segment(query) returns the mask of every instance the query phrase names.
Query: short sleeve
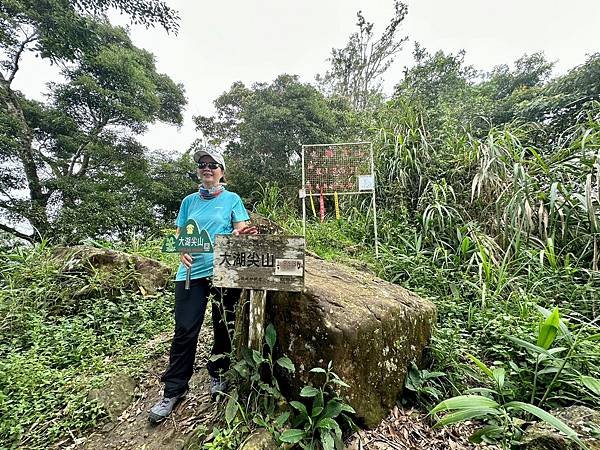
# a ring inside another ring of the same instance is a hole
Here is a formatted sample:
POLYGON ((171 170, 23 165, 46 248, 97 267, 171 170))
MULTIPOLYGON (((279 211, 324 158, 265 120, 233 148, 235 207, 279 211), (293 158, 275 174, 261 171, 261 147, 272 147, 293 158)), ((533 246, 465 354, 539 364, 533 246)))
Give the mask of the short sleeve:
POLYGON ((175 225, 180 228, 184 227, 185 224, 187 220, 188 214, 188 202, 186 197, 182 202, 176 219, 175 221, 175 225))
POLYGON ((250 219, 248 214, 246 210, 240 197, 236 195, 232 207, 231 219, 232 223, 247 221, 250 219))

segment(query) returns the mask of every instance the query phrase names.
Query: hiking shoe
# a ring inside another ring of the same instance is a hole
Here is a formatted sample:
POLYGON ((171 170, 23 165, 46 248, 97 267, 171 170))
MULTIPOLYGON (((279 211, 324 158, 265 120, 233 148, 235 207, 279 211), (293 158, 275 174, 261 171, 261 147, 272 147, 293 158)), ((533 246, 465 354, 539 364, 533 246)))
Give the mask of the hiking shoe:
POLYGON ((163 421, 170 415, 174 408, 177 404, 187 393, 185 390, 182 394, 171 397, 164 397, 151 408, 148 418, 151 423, 157 424, 163 421))
POLYGON ((211 375, 210 383, 210 387, 209 391, 211 396, 213 400, 217 397, 219 393, 223 393, 227 391, 228 387, 228 383, 225 379, 213 377, 211 375))

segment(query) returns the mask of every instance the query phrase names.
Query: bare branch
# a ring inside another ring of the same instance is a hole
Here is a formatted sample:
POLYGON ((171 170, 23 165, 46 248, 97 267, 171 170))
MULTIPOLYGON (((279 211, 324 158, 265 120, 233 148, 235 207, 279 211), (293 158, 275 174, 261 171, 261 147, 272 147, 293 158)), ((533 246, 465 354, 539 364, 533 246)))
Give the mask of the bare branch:
POLYGON ((9 87, 15 77, 15 76, 19 69, 19 63, 21 56, 23 52, 26 48, 28 44, 35 41, 38 37, 38 33, 34 33, 26 37, 25 40, 20 44, 15 55, 13 59, 13 67, 11 72, 7 81, 9 87))
POLYGON ((0 230, 7 232, 21 239, 23 239, 31 243, 35 242, 34 234, 30 235, 28 235, 17 230, 7 225, 0 223, 0 230))
MULTIPOLYGON (((109 121, 106 119, 102 119, 102 121, 95 126, 89 134, 88 139, 85 143, 81 144, 71 159, 67 173, 68 176, 72 176, 75 175, 75 166, 78 162, 80 157, 84 154, 85 150, 92 142, 102 131, 109 121)), ((89 161, 89 157, 84 156, 82 163, 86 167, 82 167, 83 171, 81 169, 76 175, 83 175, 87 169, 87 165, 89 161)))
POLYGON ((0 195, 4 195, 6 197, 11 200, 14 200, 10 194, 5 190, 3 186, 0 186, 0 195))

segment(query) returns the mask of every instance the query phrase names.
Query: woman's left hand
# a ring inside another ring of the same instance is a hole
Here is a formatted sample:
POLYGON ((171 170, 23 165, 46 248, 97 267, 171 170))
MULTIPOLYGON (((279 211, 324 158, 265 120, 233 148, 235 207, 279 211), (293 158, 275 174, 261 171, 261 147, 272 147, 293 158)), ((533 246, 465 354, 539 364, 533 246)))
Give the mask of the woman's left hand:
POLYGON ((257 235, 258 233, 258 229, 254 226, 248 226, 238 229, 234 229, 232 234, 237 236, 238 235, 257 235))

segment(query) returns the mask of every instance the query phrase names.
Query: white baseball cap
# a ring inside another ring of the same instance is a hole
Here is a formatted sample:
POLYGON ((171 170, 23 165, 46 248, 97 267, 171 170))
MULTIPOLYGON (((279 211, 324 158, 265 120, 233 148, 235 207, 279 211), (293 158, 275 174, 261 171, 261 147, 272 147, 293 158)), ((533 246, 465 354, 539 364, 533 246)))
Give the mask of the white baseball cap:
POLYGON ((204 156, 208 156, 218 163, 223 167, 223 171, 225 171, 225 164, 223 156, 221 152, 215 147, 206 144, 203 148, 195 152, 193 158, 196 163, 200 162, 200 158, 204 156))

